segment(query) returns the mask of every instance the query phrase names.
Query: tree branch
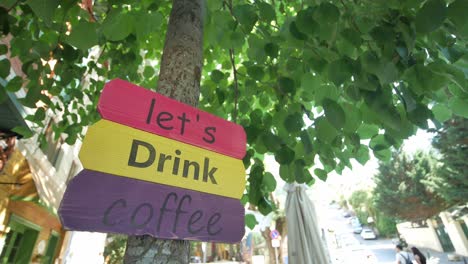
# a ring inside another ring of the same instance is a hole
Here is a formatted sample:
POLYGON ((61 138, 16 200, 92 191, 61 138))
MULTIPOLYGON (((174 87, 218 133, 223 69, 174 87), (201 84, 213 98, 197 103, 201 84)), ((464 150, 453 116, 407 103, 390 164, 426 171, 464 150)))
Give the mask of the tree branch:
POLYGON ((233 48, 230 48, 229 53, 230 51, 230 58, 233 70, 234 81, 235 97, 235 101, 233 117, 234 122, 237 123, 237 115, 238 109, 237 111, 238 103, 238 87, 237 70, 235 64, 234 52, 233 48))

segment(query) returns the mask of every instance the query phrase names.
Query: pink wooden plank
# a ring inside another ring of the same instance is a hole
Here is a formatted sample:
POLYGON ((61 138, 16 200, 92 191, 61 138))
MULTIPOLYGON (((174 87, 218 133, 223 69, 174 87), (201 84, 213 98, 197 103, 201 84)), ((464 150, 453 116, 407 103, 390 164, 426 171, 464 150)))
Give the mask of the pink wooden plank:
POLYGON ((183 142, 236 158, 242 159, 246 152, 246 135, 242 126, 236 124, 190 106, 169 98, 157 93, 119 79, 115 79, 106 84, 103 91, 98 104, 98 110, 103 118, 112 121, 183 142))
POLYGON ((59 215, 64 228, 70 230, 110 233, 119 233, 131 235, 143 235, 147 234, 158 238, 233 243, 239 242, 244 234, 244 209, 239 200, 163 185, 146 182, 89 170, 82 170, 68 185, 59 209, 59 215))

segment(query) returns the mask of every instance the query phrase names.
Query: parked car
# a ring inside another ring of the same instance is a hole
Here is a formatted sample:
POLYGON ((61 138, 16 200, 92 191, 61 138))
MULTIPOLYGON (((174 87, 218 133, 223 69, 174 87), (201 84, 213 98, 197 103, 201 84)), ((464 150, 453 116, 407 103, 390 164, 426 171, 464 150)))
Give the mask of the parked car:
POLYGON ((198 256, 191 256, 190 259, 190 263, 201 263, 201 258, 198 256))
POLYGON ((376 235, 373 230, 372 230, 368 228, 366 228, 362 229, 362 230, 361 234, 360 234, 362 238, 367 240, 368 239, 375 239, 377 238, 376 235))
POLYGON ((355 224, 351 227, 353 228, 353 233, 357 234, 361 233, 363 229, 361 225, 359 224, 355 224))
POLYGON ((357 225, 361 225, 361 224, 358 218, 354 216, 350 218, 349 222, 352 226, 357 225))

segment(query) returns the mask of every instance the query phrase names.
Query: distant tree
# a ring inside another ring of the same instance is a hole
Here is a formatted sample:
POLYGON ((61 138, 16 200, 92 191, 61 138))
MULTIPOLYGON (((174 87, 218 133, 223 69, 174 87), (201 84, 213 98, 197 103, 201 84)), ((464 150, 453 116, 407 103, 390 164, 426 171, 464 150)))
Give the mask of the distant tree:
POLYGON ((376 187, 374 191, 374 199, 377 212, 378 211, 401 220, 416 221, 426 219, 435 215, 448 207, 448 204, 429 186, 424 183, 431 178, 435 171, 436 160, 430 154, 419 152, 412 157, 396 151, 392 156, 390 163, 380 163, 377 175, 375 176, 376 187))
POLYGON ((429 185, 450 204, 462 204, 468 202, 468 119, 464 118, 454 118, 445 122, 443 127, 437 131, 437 133, 433 140, 433 145, 440 153, 440 158, 438 159, 441 164, 436 173, 432 175, 427 183, 429 185))
POLYGON ((366 205, 367 201, 368 201, 370 196, 367 191, 363 190, 358 190, 353 192, 349 199, 349 202, 355 211, 360 209, 361 207, 366 205))
POLYGON ((123 235, 109 235, 107 240, 108 242, 104 250, 104 256, 106 260, 106 263, 113 264, 119 264, 123 263, 123 259, 125 251, 126 246, 127 236, 123 235))
POLYGON ((376 209, 374 201, 374 193, 363 190, 358 190, 353 192, 349 199, 349 202, 355 211, 357 216, 361 223, 367 223, 375 227, 379 232, 380 236, 388 237, 396 234, 396 223, 395 218, 377 210, 376 209), (368 217, 372 217, 374 223, 368 223, 368 217))

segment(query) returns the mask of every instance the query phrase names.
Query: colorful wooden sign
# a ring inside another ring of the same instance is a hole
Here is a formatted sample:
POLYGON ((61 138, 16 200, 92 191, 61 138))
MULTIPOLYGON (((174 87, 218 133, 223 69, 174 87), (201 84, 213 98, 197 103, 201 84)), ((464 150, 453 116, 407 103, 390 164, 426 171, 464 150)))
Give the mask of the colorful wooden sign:
POLYGON ((189 189, 217 195, 240 199, 244 191, 245 185, 245 169, 241 160, 230 157, 143 131, 105 120, 101 120, 89 128, 79 155, 84 168, 130 178, 152 182, 189 189))
POLYGON ((64 228, 74 230, 142 235, 146 234, 161 238, 234 243, 242 239, 244 232, 244 209, 239 200, 244 191, 246 181, 245 170, 242 159, 246 152, 246 135, 242 127, 202 111, 119 79, 106 83, 97 107, 103 119, 88 128, 79 156, 85 169, 81 172, 69 183, 60 207, 59 212, 64 228))
POLYGON ((98 110, 103 118, 112 121, 135 128, 200 147, 239 159, 243 158, 246 152, 246 134, 241 126, 225 120, 211 114, 156 93, 119 79, 115 79, 106 84, 104 88, 98 104, 98 110))
POLYGON ((196 240, 233 243, 241 240, 244 234, 244 209, 239 200, 172 187, 108 174, 89 170, 83 170, 70 182, 61 204, 59 212, 64 228, 73 230, 141 235, 149 234, 156 237, 168 239, 196 240))

